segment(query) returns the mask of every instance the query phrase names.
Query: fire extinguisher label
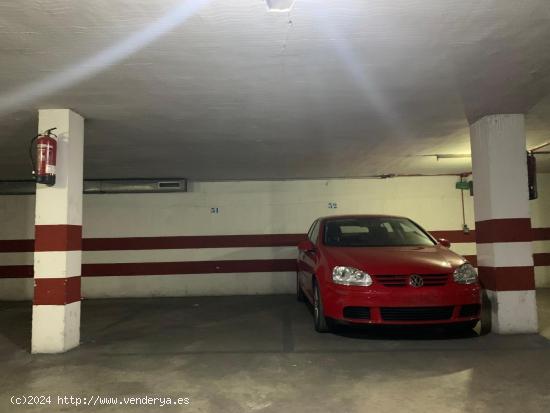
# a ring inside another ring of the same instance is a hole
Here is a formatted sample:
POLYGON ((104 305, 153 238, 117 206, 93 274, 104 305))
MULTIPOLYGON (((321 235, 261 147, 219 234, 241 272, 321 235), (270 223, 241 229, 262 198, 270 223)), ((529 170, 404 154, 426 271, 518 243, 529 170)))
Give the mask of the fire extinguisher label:
POLYGON ((55 174, 55 165, 46 164, 46 166, 45 170, 46 174, 55 174))

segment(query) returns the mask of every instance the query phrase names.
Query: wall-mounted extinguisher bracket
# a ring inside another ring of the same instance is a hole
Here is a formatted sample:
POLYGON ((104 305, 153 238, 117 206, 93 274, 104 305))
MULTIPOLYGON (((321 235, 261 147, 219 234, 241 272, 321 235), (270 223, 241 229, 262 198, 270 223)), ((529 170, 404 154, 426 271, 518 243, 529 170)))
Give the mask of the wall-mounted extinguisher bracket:
POLYGON ((51 132, 57 128, 51 128, 33 138, 30 143, 29 152, 33 169, 32 173, 33 173, 36 183, 43 184, 50 186, 55 185, 56 175, 57 140, 57 136, 51 132), (35 157, 33 158, 33 152, 35 152, 35 157))
POLYGON ((538 198, 537 177, 536 172, 537 174, 536 160, 534 151, 527 151, 527 164, 528 180, 529 200, 533 200, 538 198))

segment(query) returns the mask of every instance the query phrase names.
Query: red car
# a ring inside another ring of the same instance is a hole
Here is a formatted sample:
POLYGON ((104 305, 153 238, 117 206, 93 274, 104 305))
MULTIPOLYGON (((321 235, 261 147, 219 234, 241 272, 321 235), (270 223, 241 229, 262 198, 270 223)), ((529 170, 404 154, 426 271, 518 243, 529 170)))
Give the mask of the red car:
POLYGON ((329 331, 335 322, 378 324, 449 324, 472 329, 479 320, 481 304, 480 287, 475 269, 464 258, 449 250, 450 243, 444 239, 437 240, 413 221, 404 217, 376 215, 356 215, 318 218, 310 228, 307 239, 298 245, 297 297, 301 301, 309 300, 313 306, 315 329, 320 332, 329 331))

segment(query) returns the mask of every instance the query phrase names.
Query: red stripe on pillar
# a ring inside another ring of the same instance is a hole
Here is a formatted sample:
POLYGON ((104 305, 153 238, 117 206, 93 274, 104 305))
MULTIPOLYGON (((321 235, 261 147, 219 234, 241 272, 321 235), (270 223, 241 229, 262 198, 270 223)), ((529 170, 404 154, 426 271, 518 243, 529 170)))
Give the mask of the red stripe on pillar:
POLYGON ((97 276, 125 276, 148 275, 202 274, 225 273, 275 272, 288 271, 296 271, 296 260, 292 259, 274 259, 272 260, 238 260, 216 261, 164 262, 128 263, 100 264, 82 264, 82 276, 90 277, 97 276))
POLYGON ((534 267, 530 266, 524 267, 482 267, 478 267, 478 272, 480 281, 484 288, 495 291, 506 291, 529 290, 535 289, 534 271, 534 267))
POLYGON ((80 301, 81 297, 81 277, 60 278, 39 278, 35 279, 34 294, 34 305, 63 305, 75 302, 80 301))
POLYGON ((517 242, 527 242, 532 241, 533 237, 530 221, 530 218, 511 218, 507 219, 495 219, 476 222, 476 243, 517 242))
POLYGON ((63 251, 82 250, 82 225, 35 225, 35 251, 63 251))

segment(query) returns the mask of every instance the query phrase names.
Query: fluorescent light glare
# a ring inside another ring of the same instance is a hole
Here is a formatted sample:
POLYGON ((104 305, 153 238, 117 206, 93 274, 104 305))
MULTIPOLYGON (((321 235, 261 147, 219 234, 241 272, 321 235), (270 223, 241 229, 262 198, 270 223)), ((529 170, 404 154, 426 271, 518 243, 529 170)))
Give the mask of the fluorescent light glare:
POLYGON ((270 12, 289 12, 292 8, 295 1, 296 0, 266 0, 267 7, 270 12))

